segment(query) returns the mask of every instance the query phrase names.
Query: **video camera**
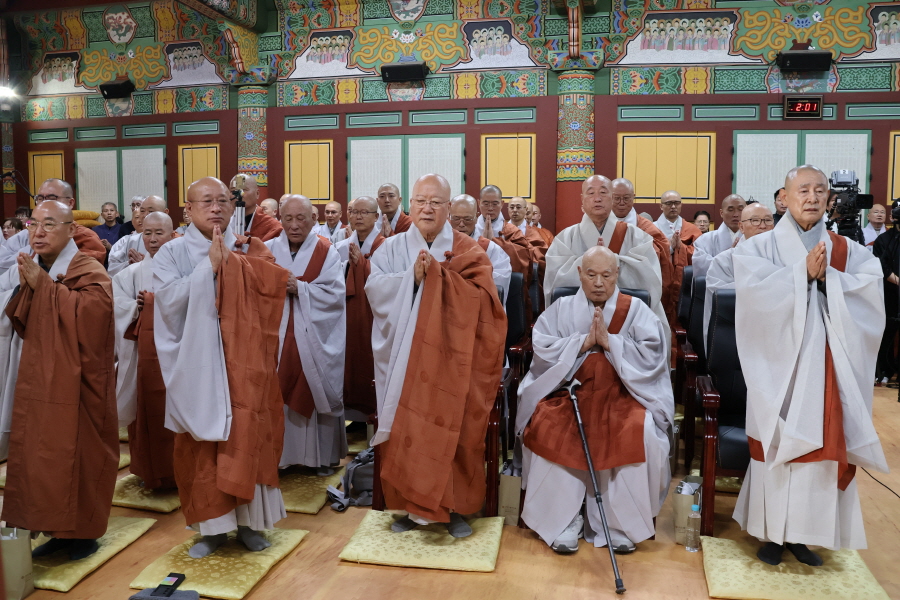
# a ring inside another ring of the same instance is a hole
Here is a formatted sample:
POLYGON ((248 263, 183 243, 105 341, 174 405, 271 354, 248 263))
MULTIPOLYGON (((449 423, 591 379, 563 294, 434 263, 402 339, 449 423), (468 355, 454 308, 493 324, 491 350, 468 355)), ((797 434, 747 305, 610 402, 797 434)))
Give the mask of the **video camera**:
POLYGON ((833 206, 828 215, 828 228, 836 222, 838 234, 864 244, 864 240, 859 222, 859 211, 863 209, 872 209, 874 202, 874 195, 859 193, 858 178, 853 170, 838 170, 832 172, 829 181, 832 190, 836 193, 833 206))

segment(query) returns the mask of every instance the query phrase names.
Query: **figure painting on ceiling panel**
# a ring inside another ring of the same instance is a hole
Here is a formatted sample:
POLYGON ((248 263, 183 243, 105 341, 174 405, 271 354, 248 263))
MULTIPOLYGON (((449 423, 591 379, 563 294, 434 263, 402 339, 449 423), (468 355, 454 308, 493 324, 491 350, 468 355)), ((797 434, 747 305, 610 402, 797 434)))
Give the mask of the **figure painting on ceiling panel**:
POLYGON ((300 79, 330 77, 342 77, 369 74, 357 68, 348 68, 348 60, 353 47, 354 34, 353 30, 347 30, 317 31, 311 35, 309 45, 306 50, 295 58, 293 72, 289 75, 289 79, 300 79))
POLYGON ((467 21, 463 27, 464 35, 469 48, 470 61, 462 63, 443 70, 465 70, 490 69, 513 67, 533 67, 538 65, 531 57, 527 46, 518 40, 512 33, 512 23, 508 20, 496 20, 494 21, 467 21))
POLYGON ((225 81, 218 73, 215 65, 203 52, 202 44, 197 41, 190 41, 167 44, 165 48, 170 74, 169 79, 150 87, 161 88, 215 84, 220 84, 225 81))
POLYGON ((80 59, 79 51, 71 52, 57 52, 45 54, 41 69, 32 77, 29 95, 34 96, 80 93, 86 93, 92 91, 78 83, 78 67, 80 59))
POLYGON ((874 51, 864 52, 854 58, 844 58, 843 61, 893 61, 900 60, 900 7, 896 4, 876 5, 871 7, 868 12, 875 47, 874 51))

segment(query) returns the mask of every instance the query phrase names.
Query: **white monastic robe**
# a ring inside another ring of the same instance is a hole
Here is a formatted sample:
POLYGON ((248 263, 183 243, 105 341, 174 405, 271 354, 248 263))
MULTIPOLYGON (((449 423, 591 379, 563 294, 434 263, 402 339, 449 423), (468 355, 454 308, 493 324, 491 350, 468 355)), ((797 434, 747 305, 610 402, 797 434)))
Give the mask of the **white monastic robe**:
MULTIPOLYGON (((312 283, 297 280, 297 296, 286 296, 279 334, 279 360, 282 355, 289 318, 289 310, 293 310, 293 333, 299 353, 304 375, 316 407, 308 419, 285 405, 285 429, 284 446, 279 468, 297 464, 316 468, 338 465, 348 452, 343 409, 343 390, 346 337, 346 301, 345 280, 338 251, 330 246, 318 277, 312 283)), ((279 265, 291 271, 294 277, 302 277, 306 271, 320 238, 311 231, 292 258, 287 234, 283 231, 279 236, 265 243, 279 265)))
POLYGON ((338 241, 334 246, 339 256, 345 271, 346 264, 349 260, 349 244, 354 244, 359 248, 362 255, 372 254, 372 246, 380 231, 376 226, 368 235, 361 245, 358 238, 357 232, 353 231, 348 238, 338 241))
MULTIPOLYGON (((618 221, 611 213, 601 232, 585 214, 580 223, 566 228, 555 237, 546 255, 546 271, 544 281, 545 306, 550 306, 553 290, 558 287, 581 285, 577 269, 581 264, 583 254, 590 248, 597 245, 598 238, 602 237, 606 246, 610 244, 618 221)), ((627 232, 619 253, 620 269, 618 282, 621 287, 649 291, 653 311, 663 324, 668 322, 661 302, 662 290, 662 276, 652 237, 634 225, 628 224, 627 232)), ((666 333, 667 340, 672 333, 666 333)))
POLYGON ((715 291, 735 288, 732 255, 735 248, 728 248, 713 258, 707 272, 706 277, 702 335, 704 340, 704 347, 708 350, 708 341, 707 336, 712 310, 713 298, 715 291))
MULTIPOLYGON (((522 232, 523 236, 526 234, 527 229, 528 225, 527 221, 523 220, 521 224, 517 226, 520 231, 522 232)), ((516 225, 511 221, 509 222, 514 225, 516 225)))
MULTIPOLYGON (((678 216, 674 222, 668 220, 665 215, 661 215, 654 223, 659 230, 670 240, 676 231, 680 231, 682 228, 682 217, 678 216)), ((670 245, 670 253, 674 253, 674 248, 670 245)))
MULTIPOLYGON (((494 282, 498 289, 503 289, 503 302, 505 311, 505 302, 509 295, 510 289, 510 283, 512 271, 509 257, 503 249, 497 244, 490 239, 486 252, 493 268, 492 274, 494 282)), ((471 237, 477 240, 474 233, 471 237)))
POLYGON ((888 467, 872 421, 873 372, 885 322, 881 267, 878 259, 851 240, 844 273, 831 266, 833 243, 823 221, 803 233, 788 212, 773 231, 757 235, 736 247, 732 255, 736 287, 736 329, 737 347, 747 386, 747 435, 760 443, 766 462, 751 460, 733 516, 752 536, 781 544, 787 542, 815 545, 834 549, 867 547, 855 476, 842 492, 838 486, 838 462, 834 460, 799 463, 791 461, 824 447, 826 347, 830 348, 838 385, 848 464, 887 472, 888 467), (821 240, 826 246, 828 262, 824 286, 808 282, 806 260, 809 251, 821 240))
MULTIPOLYGON (((610 351, 605 354, 633 398, 645 408, 644 437, 645 462, 596 472, 609 526, 622 532, 633 542, 645 540, 655 534, 653 521, 665 499, 671 479, 669 457, 674 414, 674 401, 669 372, 667 326, 641 301, 634 298, 619 334, 609 334, 610 351)), ((576 295, 562 298, 547 308, 535 324, 532 335, 534 355, 530 369, 520 387, 516 431, 519 436, 526 428, 539 402, 571 379, 591 352, 579 354, 593 319, 594 307, 580 288, 576 295)), ((523 487, 527 490, 522 518, 549 545, 557 538, 586 503, 587 511, 585 538, 599 548, 606 543, 588 472, 558 465, 532 452, 525 446, 523 458, 523 487)), ((609 326, 619 297, 618 288, 607 301, 602 312, 605 323, 609 326)))
MULTIPOLYGON (((483 235, 485 224, 485 219, 483 215, 479 215, 477 219, 473 236, 476 240, 483 235)), ((505 224, 502 214, 490 222, 495 236, 498 236, 502 230, 505 224)))
POLYGON ((327 239, 334 244, 347 238, 347 234, 344 230, 344 224, 339 221, 333 230, 330 229, 327 223, 321 223, 314 227, 313 232, 314 233, 327 239))
POLYGON ((721 224, 718 228, 703 235, 694 242, 694 253, 692 258, 693 272, 693 277, 705 276, 714 257, 720 253, 734 246, 735 241, 741 235, 740 230, 733 232, 725 225, 721 224))
POLYGON ((126 332, 138 317, 139 313, 137 297, 141 290, 154 292, 152 258, 148 252, 143 260, 126 267, 113 277, 115 329, 116 333, 117 376, 116 395, 119 419, 119 427, 127 427, 135 420, 137 407, 137 372, 138 360, 135 341, 124 337, 126 332))
MULTIPOLYGON (((154 335, 159 361, 166 387, 166 428, 177 433, 189 433, 198 441, 227 441, 231 427, 231 403, 222 338, 216 304, 216 284, 209 256, 210 243, 193 224, 188 227, 184 236, 170 241, 161 247, 152 264, 155 291, 154 314, 154 335)), ((280 489, 257 484, 254 500, 222 516, 192 525, 204 536, 230 532, 242 524, 254 530, 272 529, 286 514, 280 489)), ((236 248, 236 239, 230 229, 223 234, 226 248, 236 248)))
POLYGON ((871 223, 868 223, 864 229, 863 227, 864 242, 866 247, 871 251, 876 238, 887 231, 886 225, 882 224, 881 230, 875 230, 871 223))
POLYGON ((112 247, 109 253, 107 264, 107 269, 110 276, 113 277, 129 265, 129 259, 128 254, 129 250, 133 249, 145 256, 147 255, 142 238, 142 233, 138 232, 134 232, 129 235, 118 240, 112 247))
POLYGON ((20 252, 31 253, 28 229, 24 229, 11 236, 5 242, 0 248, 0 273, 4 273, 16 264, 16 257, 20 252))

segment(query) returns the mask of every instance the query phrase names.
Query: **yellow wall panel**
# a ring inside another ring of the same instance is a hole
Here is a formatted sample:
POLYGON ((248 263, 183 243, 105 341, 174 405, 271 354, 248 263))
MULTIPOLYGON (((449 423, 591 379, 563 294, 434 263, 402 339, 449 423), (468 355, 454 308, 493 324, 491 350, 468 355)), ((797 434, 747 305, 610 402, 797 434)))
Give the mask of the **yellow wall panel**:
POLYGON ((333 162, 333 140, 328 140, 285 141, 285 188, 288 193, 305 195, 314 202, 327 202, 332 200, 333 162))
POLYGON ((617 176, 627 178, 634 183, 637 202, 657 202, 661 194, 669 190, 678 190, 686 203, 712 203, 715 186, 715 132, 650 132, 628 133, 618 133, 618 145, 617 176))
POLYGON ((204 177, 214 177, 219 178, 219 144, 197 144, 195 145, 182 145, 178 146, 179 160, 179 205, 184 206, 188 187, 195 181, 204 177))
POLYGON ((535 134, 486 134, 482 136, 481 187, 490 184, 500 188, 504 198, 519 196, 529 201, 534 201, 536 155, 535 150, 535 134))
POLYGON ((889 142, 890 146, 889 153, 889 174, 888 187, 889 201, 900 197, 900 131, 894 131, 890 133, 889 142))
MULTIPOLYGON (((55 178, 65 180, 64 171, 64 156, 62 150, 56 151, 50 150, 50 151, 28 152, 31 190, 36 195, 39 188, 46 179, 55 178)), ((32 198, 31 203, 34 208, 33 199, 32 198)))

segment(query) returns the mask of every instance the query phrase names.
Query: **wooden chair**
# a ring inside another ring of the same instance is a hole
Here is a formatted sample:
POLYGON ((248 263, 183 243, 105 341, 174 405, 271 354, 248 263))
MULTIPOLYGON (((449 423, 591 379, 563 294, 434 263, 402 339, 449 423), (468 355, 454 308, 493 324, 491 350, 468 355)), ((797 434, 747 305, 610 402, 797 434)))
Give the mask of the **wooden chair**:
POLYGON ((703 316, 705 300, 705 276, 693 277, 690 320, 687 332, 687 339, 679 352, 679 362, 677 366, 683 373, 682 402, 684 409, 684 418, 682 423, 685 454, 684 461, 686 468, 690 469, 695 450, 695 438, 696 432, 695 421, 699 411, 698 401, 696 391, 696 383, 697 375, 706 375, 706 358, 703 331, 703 316))
POLYGON ((697 377, 697 395, 702 401, 704 409, 704 446, 702 470, 703 481, 702 488, 701 535, 713 536, 714 530, 715 494, 715 481, 717 476, 742 477, 749 466, 750 452, 745 426, 746 420, 746 388, 737 351, 735 331, 735 290, 720 290, 714 294, 708 341, 708 363, 709 375, 697 377))

